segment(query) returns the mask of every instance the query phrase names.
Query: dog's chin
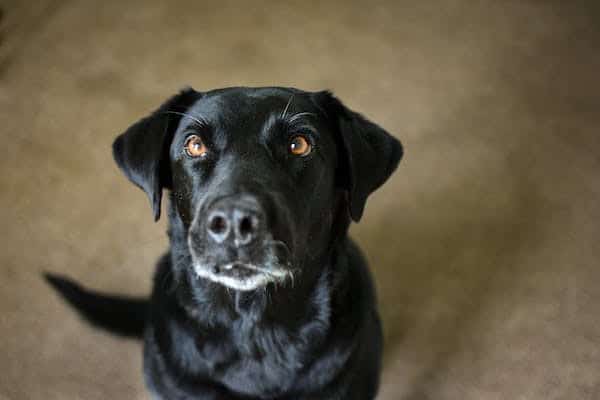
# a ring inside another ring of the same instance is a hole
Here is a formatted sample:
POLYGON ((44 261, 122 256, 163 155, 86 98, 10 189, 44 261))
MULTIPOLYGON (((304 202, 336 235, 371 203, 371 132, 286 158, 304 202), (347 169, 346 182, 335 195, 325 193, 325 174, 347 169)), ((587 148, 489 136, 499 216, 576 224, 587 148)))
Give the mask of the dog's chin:
POLYGON ((272 283, 278 284, 284 282, 288 277, 292 279, 291 272, 282 268, 266 268, 249 263, 235 262, 230 262, 212 268, 198 263, 194 264, 194 271, 199 278, 208 280, 234 290, 243 291, 250 291, 265 287, 267 284, 272 283))

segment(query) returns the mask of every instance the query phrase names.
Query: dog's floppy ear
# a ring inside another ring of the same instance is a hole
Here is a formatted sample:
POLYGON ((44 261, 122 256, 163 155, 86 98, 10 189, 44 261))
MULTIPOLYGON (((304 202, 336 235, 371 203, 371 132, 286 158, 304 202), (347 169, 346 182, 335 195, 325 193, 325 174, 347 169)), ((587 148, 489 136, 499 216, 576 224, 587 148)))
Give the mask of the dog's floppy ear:
POLYGON ((117 137, 113 144, 113 156, 118 166, 132 182, 146 192, 149 198, 153 211, 155 222, 160 216, 162 191, 163 187, 167 188, 171 187, 171 175, 168 157, 169 147, 175 130, 181 118, 181 113, 184 113, 191 104, 200 97, 199 93, 190 88, 186 88, 176 95, 172 97, 151 114, 135 123, 122 134, 117 137))
POLYGON ((355 221, 359 221, 363 213, 367 197, 385 182, 396 168, 403 154, 403 149, 400 142, 379 126, 346 107, 328 91, 315 93, 315 102, 331 122, 333 127, 337 132, 336 140, 339 148, 339 156, 338 177, 342 186, 347 190, 349 198, 349 210, 351 218, 355 221))

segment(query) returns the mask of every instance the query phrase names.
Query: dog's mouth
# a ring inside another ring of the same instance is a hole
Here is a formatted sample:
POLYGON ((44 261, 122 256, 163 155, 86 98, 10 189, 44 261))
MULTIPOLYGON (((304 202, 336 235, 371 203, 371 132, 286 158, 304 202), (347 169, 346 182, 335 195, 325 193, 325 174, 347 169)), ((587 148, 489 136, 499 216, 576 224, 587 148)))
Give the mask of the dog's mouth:
POLYGON ((265 286, 270 283, 277 285, 283 284, 287 281, 293 282, 294 274, 290 249, 284 242, 270 239, 265 241, 253 252, 249 253, 239 249, 227 252, 220 252, 213 248, 211 252, 197 252, 190 240, 190 247, 193 261, 193 270, 198 278, 205 279, 232 289, 243 291, 254 290, 265 286))
POLYGON ((214 282, 236 290, 247 291, 256 289, 264 286, 270 283, 280 283, 284 281, 288 278, 293 278, 291 270, 282 268, 267 268, 248 263, 236 261, 224 264, 216 265, 211 268, 207 268, 207 266, 199 264, 194 264, 194 269, 198 277, 207 279, 214 282))

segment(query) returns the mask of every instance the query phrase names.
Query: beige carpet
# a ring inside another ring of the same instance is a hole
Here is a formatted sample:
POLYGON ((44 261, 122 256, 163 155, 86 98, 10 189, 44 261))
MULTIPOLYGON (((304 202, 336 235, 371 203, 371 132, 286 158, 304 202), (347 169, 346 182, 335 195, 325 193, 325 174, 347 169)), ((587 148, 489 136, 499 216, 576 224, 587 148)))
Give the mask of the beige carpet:
POLYGON ((600 393, 600 8, 592 1, 399 1, 364 3, 274 2, 184 1, 171 4, 146 1, 17 1, 3 5, 0 53, 0 227, 0 399, 144 399, 140 344, 97 332, 80 321, 39 278, 42 269, 65 273, 98 289, 138 294, 148 292, 154 260, 166 247, 164 220, 155 226, 145 196, 122 177, 110 157, 112 138, 186 83, 202 89, 234 85, 289 85, 314 90, 329 88, 354 107, 389 129, 405 143, 406 157, 390 183, 371 199, 362 223, 351 229, 371 262, 377 280, 387 342, 380 400, 599 399, 600 393))

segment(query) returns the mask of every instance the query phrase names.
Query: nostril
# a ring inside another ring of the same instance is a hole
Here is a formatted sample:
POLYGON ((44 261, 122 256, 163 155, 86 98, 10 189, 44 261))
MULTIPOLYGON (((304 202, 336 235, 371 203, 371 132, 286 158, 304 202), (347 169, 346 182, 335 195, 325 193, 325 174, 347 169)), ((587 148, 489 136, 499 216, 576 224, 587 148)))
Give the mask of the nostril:
POLYGON ((239 227, 239 231, 241 235, 241 236, 245 237, 249 235, 251 235, 254 230, 254 224, 252 218, 248 216, 246 216, 241 219, 239 227))
POLYGON ((209 217, 206 228, 211 237, 218 243, 222 242, 226 239, 229 234, 230 227, 230 223, 226 215, 221 212, 215 212, 209 217))
POLYGON ((216 215, 211 218, 209 225, 209 230, 213 233, 219 235, 224 233, 227 229, 227 223, 224 217, 220 215, 216 215))
POLYGON ((255 215, 251 214, 245 214, 239 213, 236 218, 236 222, 234 227, 237 245, 246 245, 253 241, 257 235, 257 232, 259 223, 258 219, 255 215))

